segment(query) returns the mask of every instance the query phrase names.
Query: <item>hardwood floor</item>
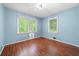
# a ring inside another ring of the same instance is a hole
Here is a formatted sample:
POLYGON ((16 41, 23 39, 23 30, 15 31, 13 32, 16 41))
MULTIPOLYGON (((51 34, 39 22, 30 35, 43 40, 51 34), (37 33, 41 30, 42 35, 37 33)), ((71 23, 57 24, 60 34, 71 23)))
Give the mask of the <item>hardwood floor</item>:
POLYGON ((79 56, 79 48, 71 45, 66 44, 56 41, 41 37, 40 38, 36 38, 34 39, 21 42, 18 43, 5 46, 1 55, 2 56, 79 56))

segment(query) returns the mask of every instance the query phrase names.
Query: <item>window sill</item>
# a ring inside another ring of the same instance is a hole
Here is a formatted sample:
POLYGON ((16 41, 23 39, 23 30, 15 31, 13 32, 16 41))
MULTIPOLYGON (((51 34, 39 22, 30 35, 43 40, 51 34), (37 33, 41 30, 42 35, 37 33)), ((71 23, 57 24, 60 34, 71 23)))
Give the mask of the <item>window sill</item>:
POLYGON ((26 34, 33 33, 37 33, 35 32, 20 32, 22 33, 17 33, 18 35, 21 34, 26 34))

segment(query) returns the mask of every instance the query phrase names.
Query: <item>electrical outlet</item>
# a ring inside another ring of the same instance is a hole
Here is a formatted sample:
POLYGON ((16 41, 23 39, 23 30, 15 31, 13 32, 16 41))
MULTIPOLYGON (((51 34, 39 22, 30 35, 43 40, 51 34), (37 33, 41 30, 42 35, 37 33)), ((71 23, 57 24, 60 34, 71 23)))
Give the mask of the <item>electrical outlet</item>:
POLYGON ((56 37, 53 37, 53 39, 56 39, 56 37))

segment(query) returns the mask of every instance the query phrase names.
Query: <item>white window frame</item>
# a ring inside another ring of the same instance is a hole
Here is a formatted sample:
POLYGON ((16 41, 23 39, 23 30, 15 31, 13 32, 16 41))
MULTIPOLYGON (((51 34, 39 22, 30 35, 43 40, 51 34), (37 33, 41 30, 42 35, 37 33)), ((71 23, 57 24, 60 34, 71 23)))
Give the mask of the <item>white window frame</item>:
POLYGON ((48 21, 48 33, 58 33, 58 17, 52 17, 53 18, 49 18, 48 21), (57 31, 55 32, 51 32, 50 29, 50 20, 55 19, 56 18, 57 20, 57 31))
MULTIPOLYGON (((30 32, 33 33, 37 32, 37 20, 35 18, 31 18, 28 20, 35 20, 36 27, 36 31, 34 32, 30 32)), ((29 31, 28 33, 30 33, 29 31)))
MULTIPOLYGON (((29 31, 27 32, 19 32, 19 17, 21 17, 21 16, 17 16, 17 34, 21 34, 30 33, 29 31)), ((35 32, 31 32, 33 33, 37 32, 37 20, 34 18, 27 18, 24 16, 22 17, 24 17, 29 20, 33 20, 31 19, 35 20, 36 26, 36 31, 35 32)))

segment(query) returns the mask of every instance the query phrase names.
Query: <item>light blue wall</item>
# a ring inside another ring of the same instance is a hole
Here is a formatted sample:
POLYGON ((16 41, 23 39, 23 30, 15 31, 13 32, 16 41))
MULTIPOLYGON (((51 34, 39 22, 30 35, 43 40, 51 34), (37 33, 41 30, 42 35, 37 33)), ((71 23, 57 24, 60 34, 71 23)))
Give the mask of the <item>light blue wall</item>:
POLYGON ((78 38, 77 42, 79 42, 79 6, 78 8, 78 12, 77 10, 78 18, 78 26, 77 24, 78 28, 77 30, 78 32, 78 38))
POLYGON ((0 51, 2 48, 2 46, 4 42, 4 12, 2 4, 0 4, 0 51))
POLYGON ((79 30, 78 32, 79 28, 79 7, 72 8, 68 10, 62 12, 55 15, 53 15, 49 17, 44 18, 44 20, 42 17, 42 19, 34 17, 35 16, 30 16, 22 13, 20 12, 15 11, 7 8, 4 8, 4 11, 2 5, 0 5, 0 29, 1 27, 0 32, 0 46, 3 45, 3 37, 5 40, 4 41, 5 44, 14 42, 19 41, 25 39, 29 38, 28 37, 28 33, 24 34, 17 34, 17 15, 23 15, 28 18, 35 18, 37 21, 37 29, 38 29, 36 33, 35 34, 36 37, 40 37, 40 36, 52 38, 54 36, 56 36, 58 40, 64 41, 67 42, 74 44, 75 44, 79 45, 79 35, 78 37, 79 33, 79 30), (57 33, 48 33, 48 19, 52 17, 55 17, 53 16, 58 16, 58 17, 59 26, 58 24, 59 28, 58 30, 60 31, 57 33), (4 37, 4 31, 3 31, 5 28, 5 39, 4 37), (2 26, 6 25, 5 26, 5 27, 2 26))
POLYGON ((17 41, 23 40, 24 39, 28 39, 28 33, 24 34, 17 34, 17 15, 23 15, 28 18, 35 18, 37 21, 37 32, 35 33, 35 37, 39 37, 41 34, 41 28, 40 27, 41 23, 40 19, 35 17, 24 14, 20 12, 15 11, 7 8, 5 8, 5 44, 10 43, 17 41))
POLYGON ((79 12, 78 7, 73 7, 75 8, 72 8, 68 10, 66 10, 62 12, 55 15, 53 15, 44 19, 43 22, 43 37, 47 37, 52 38, 54 36, 59 40, 63 41, 74 44, 79 45, 79 41, 78 34, 79 31, 77 30, 78 28, 79 20, 78 16, 79 18, 78 12, 78 10, 79 12), (57 33, 48 33, 48 19, 52 17, 54 17, 57 16, 58 18, 58 26, 59 30, 58 28, 59 32, 57 33))

